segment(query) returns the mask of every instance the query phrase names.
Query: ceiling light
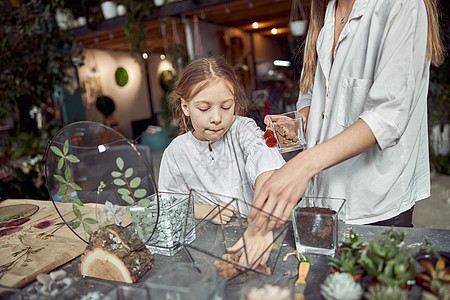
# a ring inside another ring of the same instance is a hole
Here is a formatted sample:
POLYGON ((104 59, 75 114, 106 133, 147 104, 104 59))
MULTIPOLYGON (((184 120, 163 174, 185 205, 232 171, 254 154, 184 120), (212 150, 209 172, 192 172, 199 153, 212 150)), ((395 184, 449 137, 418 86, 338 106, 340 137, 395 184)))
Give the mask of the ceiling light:
POLYGON ((148 54, 144 52, 143 54, 142 52, 142 57, 145 61, 148 57, 148 54))
POLYGON ((276 66, 288 67, 291 66, 291 62, 290 61, 282 60, 274 60, 273 64, 276 66))
POLYGON ((161 60, 165 60, 166 58, 165 54, 161 54, 160 57, 161 60))
POLYGON ((278 34, 277 33, 277 28, 272 28, 271 33, 274 35, 278 34))
POLYGON ((253 28, 256 29, 259 27, 259 23, 257 22, 253 22, 252 25, 253 28))

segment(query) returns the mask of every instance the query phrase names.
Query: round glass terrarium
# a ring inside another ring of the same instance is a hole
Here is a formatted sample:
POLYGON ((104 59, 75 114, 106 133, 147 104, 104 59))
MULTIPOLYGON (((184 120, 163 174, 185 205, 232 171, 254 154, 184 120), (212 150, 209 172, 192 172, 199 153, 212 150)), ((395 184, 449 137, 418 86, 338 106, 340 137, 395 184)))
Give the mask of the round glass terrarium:
POLYGON ((134 144, 117 131, 100 123, 84 121, 70 124, 64 128, 49 142, 45 156, 45 167, 46 185, 57 212, 69 228, 81 239, 87 243, 91 234, 98 229, 111 224, 115 224, 124 227, 132 225, 139 237, 146 243, 152 238, 158 223, 159 209, 159 199, 152 170, 150 148, 145 145, 134 144))

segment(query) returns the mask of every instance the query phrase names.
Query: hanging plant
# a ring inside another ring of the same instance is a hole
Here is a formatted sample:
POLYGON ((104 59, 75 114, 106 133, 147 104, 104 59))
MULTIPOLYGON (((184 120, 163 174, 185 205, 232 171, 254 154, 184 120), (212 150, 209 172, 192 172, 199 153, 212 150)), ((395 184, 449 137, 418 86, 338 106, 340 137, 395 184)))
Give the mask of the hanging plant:
MULTIPOLYGON (((149 47, 145 32, 145 27, 144 18, 150 15, 154 9, 154 6, 151 1, 134 0, 128 0, 123 4, 127 6, 127 11, 123 25, 126 37, 130 44, 130 48, 131 54, 137 58, 141 57, 142 53, 149 53, 149 47)), ((142 61, 139 58, 138 61, 142 61)))

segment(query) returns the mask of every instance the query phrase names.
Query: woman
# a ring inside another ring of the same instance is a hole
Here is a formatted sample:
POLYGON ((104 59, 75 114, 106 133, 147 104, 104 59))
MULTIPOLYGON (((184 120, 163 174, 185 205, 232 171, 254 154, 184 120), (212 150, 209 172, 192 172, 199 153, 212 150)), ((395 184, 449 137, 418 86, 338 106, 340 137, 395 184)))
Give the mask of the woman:
MULTIPOLYGON (((270 212, 286 221, 302 194, 317 196, 341 197, 346 199, 347 224, 374 224, 401 226, 412 226, 412 212, 415 202, 428 197, 430 193, 427 123, 427 98, 430 60, 434 65, 442 64, 444 57, 439 31, 436 0, 331 0, 327 1, 312 1, 311 18, 304 57, 304 66, 300 83, 300 93, 297 108, 306 121, 307 149, 292 159, 265 182, 254 202, 254 206, 270 212)), ((258 231, 266 221, 267 215, 256 218, 255 227, 258 231)), ((255 219, 256 209, 249 214, 249 221, 255 219)), ((275 221, 270 221, 267 231, 274 227, 275 221)))

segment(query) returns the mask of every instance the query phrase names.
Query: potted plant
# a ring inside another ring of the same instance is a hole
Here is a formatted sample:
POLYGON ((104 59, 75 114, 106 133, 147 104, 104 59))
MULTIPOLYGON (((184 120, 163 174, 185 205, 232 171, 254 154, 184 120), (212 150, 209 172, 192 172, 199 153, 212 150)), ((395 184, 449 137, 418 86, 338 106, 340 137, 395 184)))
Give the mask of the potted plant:
POLYGON ((386 285, 408 287, 407 282, 415 278, 416 270, 416 265, 413 258, 403 246, 403 241, 406 234, 402 231, 396 230, 393 227, 382 233, 380 236, 369 241, 362 251, 359 262, 368 273, 373 276, 372 282, 376 284, 382 284, 386 285))
POLYGON ((359 238, 356 233, 351 230, 349 232, 349 240, 340 241, 340 245, 338 248, 338 254, 341 255, 341 252, 345 249, 346 249, 350 250, 353 255, 359 255, 360 257, 360 253, 365 246, 364 245, 364 241, 359 239, 359 238))
POLYGON ((363 290, 361 286, 358 282, 354 281, 351 275, 347 273, 342 273, 338 272, 333 274, 328 275, 323 284, 320 284, 321 294, 325 299, 330 300, 347 300, 360 299, 363 293, 363 290))
POLYGON ((394 286, 389 286, 377 285, 375 286, 370 286, 367 291, 364 295, 365 299, 370 300, 407 300, 409 299, 408 292, 399 288, 400 287, 394 286))
POLYGON ((417 263, 425 268, 425 271, 417 273, 416 277, 417 279, 417 283, 429 291, 436 295, 438 295, 439 290, 442 286, 450 284, 450 267, 446 267, 446 262, 444 257, 440 257, 434 265, 430 260, 422 260, 417 263))
POLYGON ((358 280, 362 278, 365 272, 363 268, 359 262, 360 256, 360 252, 355 252, 355 256, 349 248, 344 248, 339 258, 332 257, 328 257, 329 263, 328 263, 331 269, 332 273, 337 272, 348 273, 353 276, 353 279, 358 280))

